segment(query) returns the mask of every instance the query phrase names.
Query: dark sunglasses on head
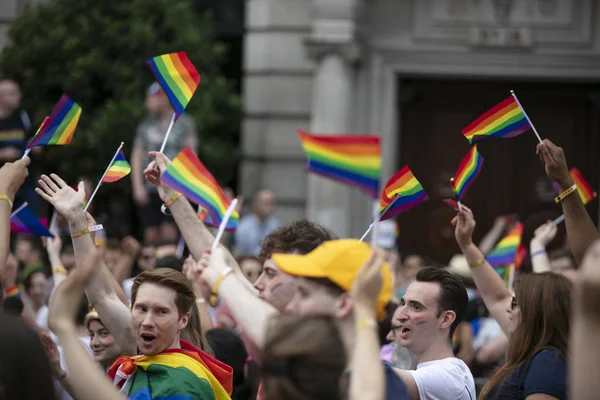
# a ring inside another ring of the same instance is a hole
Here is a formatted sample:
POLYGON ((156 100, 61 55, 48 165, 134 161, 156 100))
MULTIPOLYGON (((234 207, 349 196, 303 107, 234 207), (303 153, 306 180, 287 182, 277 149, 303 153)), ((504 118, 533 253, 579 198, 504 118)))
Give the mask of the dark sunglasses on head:
POLYGON ((518 305, 516 299, 517 298, 513 296, 511 302, 511 310, 514 310, 518 305))

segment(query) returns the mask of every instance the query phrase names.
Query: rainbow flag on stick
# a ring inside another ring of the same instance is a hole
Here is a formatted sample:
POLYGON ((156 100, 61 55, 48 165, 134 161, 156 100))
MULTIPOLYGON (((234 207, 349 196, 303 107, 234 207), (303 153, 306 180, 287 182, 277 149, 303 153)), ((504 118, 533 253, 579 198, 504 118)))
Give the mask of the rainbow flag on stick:
POLYGON ((386 184, 380 196, 378 209, 380 214, 380 221, 392 218, 422 202, 428 200, 428 197, 422 186, 407 165, 400 169, 386 184))
POLYGON ((27 149, 39 146, 52 145, 65 145, 70 143, 74 134, 82 111, 80 106, 71 99, 65 94, 63 94, 49 116, 45 118, 38 131, 28 144, 27 149))
POLYGON ((174 109, 176 115, 175 120, 182 114, 200 83, 200 75, 192 63, 185 52, 178 52, 158 56, 148 59, 146 63, 164 91, 174 109))
POLYGON ((231 203, 224 194, 216 180, 210 173, 189 147, 186 147, 174 158, 172 162, 161 176, 161 180, 164 184, 181 193, 189 200, 194 203, 199 205, 209 213, 212 222, 218 226, 220 225, 231 203))
POLYGON ((520 243, 523 231, 523 224, 519 222, 515 226, 497 245, 486 257, 488 263, 494 267, 507 266, 515 263, 515 260, 520 243))
POLYGON ((462 160, 457 170, 454 178, 451 178, 451 185, 456 195, 459 207, 460 209, 460 201, 463 197, 465 193, 480 173, 483 165, 484 159, 479 153, 475 144, 462 160))
POLYGON ((102 183, 107 182, 113 182, 117 181, 126 176, 131 172, 131 168, 124 155, 122 148, 124 144, 122 141, 121 143, 102 177, 95 188, 92 194, 88 200, 85 206, 84 211, 88 211, 87 210, 102 183))
POLYGON ((354 135, 336 136, 312 135, 299 130, 299 136, 308 159, 307 170, 319 175, 359 188, 373 198, 377 199, 379 192, 379 181, 381 173, 381 154, 380 137, 375 135, 352 136, 354 135))
MULTIPOLYGON (((569 172, 572 179, 577 187, 577 190, 582 201, 585 206, 591 201, 597 197, 597 192, 594 191, 577 168, 573 167, 569 172)), ((556 224, 560 223, 564 221, 564 215, 561 215, 552 222, 556 224)), ((554 182, 553 185, 556 191, 560 194, 560 188, 556 182, 554 182)))
MULTIPOLYGON (((216 228, 218 228, 220 224, 216 224, 211 217, 208 211, 202 208, 197 215, 204 225, 216 228)), ((234 210, 231 216, 228 220, 224 231, 231 232, 236 232, 239 222, 239 213, 234 210)))
POLYGON ((542 141, 526 113, 522 107, 515 93, 511 90, 511 96, 501 102, 486 112, 461 131, 471 144, 496 138, 508 138, 517 136, 532 128, 541 143, 542 141))
POLYGON ((27 205, 27 203, 23 203, 20 207, 15 210, 11 215, 10 221, 12 230, 15 231, 37 236, 54 237, 54 235, 49 231, 45 225, 33 212, 27 205))

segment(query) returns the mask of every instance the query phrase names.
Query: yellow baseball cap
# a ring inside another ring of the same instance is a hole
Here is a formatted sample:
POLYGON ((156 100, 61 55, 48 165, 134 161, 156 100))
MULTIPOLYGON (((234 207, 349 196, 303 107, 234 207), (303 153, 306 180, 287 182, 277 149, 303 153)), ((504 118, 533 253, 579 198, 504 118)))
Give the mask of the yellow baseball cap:
MULTIPOLYGON (((369 245, 356 239, 340 239, 325 242, 306 255, 284 254, 277 253, 272 256, 273 260, 279 269, 291 275, 309 278, 327 278, 345 291, 349 292, 359 272, 370 257, 372 250, 369 245)), ((392 275, 388 263, 382 265, 383 285, 376 302, 377 317, 382 320, 385 316, 385 307, 390 302, 392 295, 392 275)))

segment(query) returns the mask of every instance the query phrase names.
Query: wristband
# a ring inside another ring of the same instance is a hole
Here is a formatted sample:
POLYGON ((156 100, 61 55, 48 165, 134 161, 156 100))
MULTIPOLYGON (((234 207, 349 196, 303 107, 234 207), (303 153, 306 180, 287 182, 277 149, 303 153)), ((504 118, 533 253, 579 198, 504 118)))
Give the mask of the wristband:
POLYGON ((167 208, 171 206, 175 201, 179 199, 182 195, 180 192, 177 192, 169 198, 164 204, 167 208))
POLYGON ((378 326, 377 322, 372 318, 364 318, 357 321, 355 327, 356 330, 360 330, 364 328, 377 328, 378 326))
POLYGON ((469 263, 469 267, 472 269, 475 268, 484 263, 486 259, 485 258, 483 255, 482 258, 470 264, 469 263))
POLYGON ((215 283, 212 287, 212 292, 210 296, 209 304, 214 307, 216 307, 216 305, 218 294, 218 290, 222 282, 225 278, 226 277, 233 272, 233 268, 227 267, 222 271, 220 275, 215 282, 215 283))
POLYGON ((563 201, 566 197, 577 190, 577 185, 575 184, 569 188, 564 191, 557 196, 555 198, 555 203, 559 203, 563 201))
POLYGON ((60 267, 53 268, 52 272, 53 271, 55 273, 65 275, 65 276, 68 275, 68 271, 62 266, 58 266, 60 267))
POLYGON ((8 196, 4 194, 0 194, 0 200, 2 200, 6 201, 9 205, 12 210, 13 204, 11 200, 8 196))
POLYGON ((90 231, 88 227, 87 227, 84 229, 79 231, 73 232, 71 232, 71 238, 77 238, 85 235, 90 233, 90 231))
POLYGON ((531 254, 531 256, 532 258, 538 255, 545 254, 546 254, 546 250, 545 249, 541 249, 541 250, 536 251, 531 254))

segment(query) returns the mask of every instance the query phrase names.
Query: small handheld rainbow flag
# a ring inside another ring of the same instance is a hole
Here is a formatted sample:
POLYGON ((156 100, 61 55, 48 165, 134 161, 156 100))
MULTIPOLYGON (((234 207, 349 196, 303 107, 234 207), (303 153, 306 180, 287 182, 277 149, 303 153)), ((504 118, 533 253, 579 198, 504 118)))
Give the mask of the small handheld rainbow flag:
POLYGON ((12 230, 18 232, 24 233, 37 236, 54 237, 43 223, 33 212, 27 205, 27 203, 25 203, 12 213, 10 221, 12 230))
POLYGON ((464 194, 480 173, 483 165, 484 159, 479 153, 475 144, 462 160, 456 172, 455 177, 451 179, 451 184, 454 192, 459 202, 463 198, 464 194))
POLYGON ((579 170, 573 167, 569 172, 576 186, 577 186, 578 192, 583 203, 585 205, 597 197, 597 193, 593 190, 589 184, 584 178, 582 174, 581 174, 579 170))
POLYGON ((407 165, 400 169, 386 184, 380 196, 379 205, 380 221, 392 218, 422 202, 428 200, 428 197, 422 186, 407 165))
POLYGON ((126 176, 131 172, 131 166, 127 161, 124 155, 122 147, 112 161, 109 167, 101 181, 103 183, 108 183, 117 181, 126 176))
MULTIPOLYGON (((231 232, 236 232, 239 222, 239 213, 234 210, 232 214, 228 220, 224 231, 231 232)), ((220 224, 216 224, 211 217, 209 213, 206 209, 202 208, 202 210, 197 214, 200 219, 204 225, 216 228, 218 228, 220 224)))
POLYGON ((469 125, 461 131, 471 144, 476 143, 495 138, 508 138, 517 136, 529 130, 532 126, 526 114, 520 105, 514 93, 512 95, 495 106, 483 114, 469 125))
POLYGON ((523 231, 523 224, 519 222, 515 226, 497 245, 486 257, 488 263, 494 267, 507 266, 515 263, 516 254, 520 244, 523 231))
POLYGON ((176 156, 161 176, 161 180, 164 184, 181 193, 191 201, 208 211, 212 222, 218 226, 220 225, 231 203, 224 194, 216 180, 210 173, 189 147, 186 147, 176 156))
POLYGON ((63 94, 49 116, 45 118, 36 134, 28 144, 27 149, 39 146, 50 145, 65 145, 70 143, 74 134, 82 111, 80 106, 71 99, 65 94, 63 94))
POLYGON ((334 136, 312 135, 298 130, 301 142, 307 156, 307 170, 319 175, 359 188, 373 198, 377 199, 379 192, 379 181, 381 173, 381 154, 380 137, 375 135, 349 136, 334 136))
POLYGON ((173 107, 176 115, 176 119, 183 113, 199 84, 201 79, 199 73, 189 59, 185 52, 178 52, 158 56, 148 59, 146 63, 164 91, 173 107))

